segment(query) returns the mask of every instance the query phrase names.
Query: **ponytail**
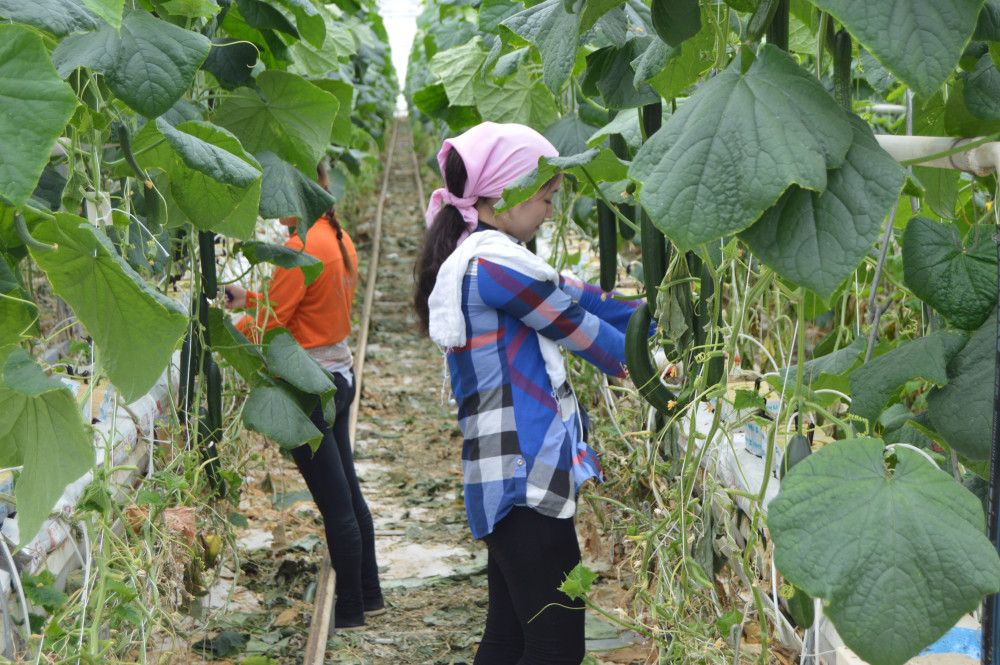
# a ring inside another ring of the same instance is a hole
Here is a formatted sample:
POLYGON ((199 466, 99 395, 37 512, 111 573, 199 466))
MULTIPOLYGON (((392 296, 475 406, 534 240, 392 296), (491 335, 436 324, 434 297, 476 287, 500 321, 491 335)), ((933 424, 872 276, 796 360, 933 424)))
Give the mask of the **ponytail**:
MULTIPOLYGON (((466 223, 459 210, 451 205, 444 205, 425 234, 423 247, 414 268, 414 279, 415 283, 414 306, 419 319, 421 332, 427 333, 429 329, 429 317, 428 298, 435 285, 439 268, 455 249, 459 238, 467 228, 466 223)), ((445 171, 445 183, 448 190, 454 195, 459 197, 463 196, 467 178, 466 168, 457 150, 450 150, 446 156, 445 171)))
MULTIPOLYGON (((341 227, 334 208, 332 207, 323 214, 322 218, 325 219, 335 232, 342 259, 344 264, 348 282, 356 284, 358 280, 357 266, 348 253, 347 248, 343 240, 344 232, 341 227)), ((326 191, 328 187, 329 179, 325 164, 322 160, 317 165, 317 183, 326 191)))
POLYGON ((348 252, 343 239, 344 233, 340 225, 339 220, 333 208, 324 213, 322 219, 326 220, 335 232, 338 244, 344 265, 348 281, 356 284, 358 279, 357 267, 348 252))

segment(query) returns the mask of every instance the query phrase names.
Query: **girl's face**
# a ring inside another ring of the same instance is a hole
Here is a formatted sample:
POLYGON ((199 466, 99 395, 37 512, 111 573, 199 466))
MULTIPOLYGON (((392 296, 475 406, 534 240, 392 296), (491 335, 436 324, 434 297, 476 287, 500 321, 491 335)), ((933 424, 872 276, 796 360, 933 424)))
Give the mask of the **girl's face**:
POLYGON ((545 187, 528 200, 497 216, 498 228, 522 242, 528 242, 533 236, 545 219, 551 218, 553 214, 553 198, 561 182, 562 177, 560 173, 545 187))

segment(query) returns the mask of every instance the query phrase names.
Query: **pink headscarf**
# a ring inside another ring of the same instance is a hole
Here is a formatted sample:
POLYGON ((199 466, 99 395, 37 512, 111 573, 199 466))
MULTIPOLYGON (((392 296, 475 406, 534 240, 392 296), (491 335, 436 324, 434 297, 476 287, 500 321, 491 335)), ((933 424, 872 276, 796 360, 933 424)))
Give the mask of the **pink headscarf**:
POLYGON ((431 196, 425 216, 427 228, 431 227, 443 205, 453 205, 458 209, 466 223, 466 229, 457 241, 459 245, 478 226, 478 214, 474 206, 480 197, 497 198, 501 196, 503 189, 537 166, 540 157, 557 157, 559 151, 537 131, 521 124, 501 124, 490 122, 484 122, 456 137, 445 140, 437 156, 440 172, 444 178, 446 158, 449 150, 454 149, 459 153, 465 165, 468 177, 462 198, 455 196, 445 188, 436 189, 431 196))

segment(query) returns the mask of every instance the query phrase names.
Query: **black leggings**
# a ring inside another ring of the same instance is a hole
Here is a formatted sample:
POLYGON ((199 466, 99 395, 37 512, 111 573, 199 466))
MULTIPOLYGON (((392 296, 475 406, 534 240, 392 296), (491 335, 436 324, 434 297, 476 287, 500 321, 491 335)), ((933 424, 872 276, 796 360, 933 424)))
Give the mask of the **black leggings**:
POLYGON ((350 385, 341 374, 332 373, 337 390, 335 397, 336 419, 332 429, 323 418, 321 406, 317 406, 310 419, 323 434, 319 448, 313 453, 307 444, 293 449, 291 453, 323 518, 332 567, 336 573, 336 615, 341 616, 361 615, 367 602, 370 607, 382 599, 378 577, 372 516, 362 495, 354 464, 349 433, 350 407, 355 394, 355 382, 350 385))
POLYGON ((489 550, 488 564, 489 604, 485 632, 474 661, 475 665, 579 665, 585 656, 584 605, 581 600, 572 601, 557 588, 581 559, 573 518, 560 519, 545 516, 529 508, 515 507, 484 540, 489 550), (578 609, 547 605, 553 603, 578 609))

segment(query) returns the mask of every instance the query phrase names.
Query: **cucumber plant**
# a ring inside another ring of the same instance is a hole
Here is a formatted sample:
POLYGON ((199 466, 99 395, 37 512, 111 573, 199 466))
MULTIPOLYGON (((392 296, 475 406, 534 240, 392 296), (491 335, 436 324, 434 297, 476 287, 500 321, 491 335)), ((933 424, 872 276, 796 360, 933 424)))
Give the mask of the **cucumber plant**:
MULTIPOLYGON (((990 91, 999 77, 1000 5, 996 0, 917 0, 876 4, 833 0, 571 1, 518 2, 497 0, 486 3, 427 3, 411 58, 406 90, 413 124, 429 134, 456 133, 482 120, 528 123, 553 140, 563 157, 540 162, 538 173, 504 193, 504 205, 520 200, 559 169, 568 174, 563 189, 595 201, 603 286, 609 286, 617 263, 606 249, 641 250, 647 303, 664 334, 655 337, 669 359, 684 361, 677 402, 686 414, 719 401, 727 373, 753 368, 778 374, 771 380, 789 410, 822 420, 837 440, 799 462, 784 478, 766 518, 779 571, 795 586, 818 598, 848 645, 872 665, 896 665, 919 652, 1000 585, 1000 561, 983 535, 982 511, 976 498, 942 470, 985 477, 989 452, 997 298, 995 245, 988 231, 995 222, 996 176, 977 179, 918 166, 909 173, 881 148, 875 133, 998 137, 1000 104, 990 91), (893 520, 840 519, 863 493, 912 498, 893 520), (864 563, 822 545, 831 541, 868 554, 864 563), (940 470, 904 445, 929 449, 940 470), (631 219, 621 210, 637 203, 643 216, 631 219), (951 482, 941 495, 919 485, 951 482), (835 502, 808 489, 830 486, 835 502), (655 246, 653 228, 666 238, 663 254, 655 246), (917 617, 897 611, 902 606, 926 608, 917 617), (928 527, 913 538, 913 519, 928 527), (659 104, 662 126, 649 125, 659 104), (615 239, 609 213, 621 223, 615 239), (863 460, 841 474, 847 459, 863 460), (970 552, 964 563, 951 554, 970 552)), ((663 409, 646 354, 629 363, 640 395, 663 409)), ((764 490, 750 496, 728 495, 763 507, 764 490)))
MULTIPOLYGON (((44 275, 47 286, 66 304, 93 344, 93 383, 108 378, 123 405, 139 399, 158 381, 180 350, 179 420, 186 425, 185 441, 201 451, 210 485, 218 497, 234 501, 240 478, 218 462, 231 446, 223 399, 223 382, 241 377, 254 409, 242 409, 242 424, 289 447, 318 441, 319 434, 308 418, 317 394, 327 402, 334 386, 286 332, 252 344, 236 331, 218 303, 217 251, 240 252, 250 264, 274 263, 315 275, 315 260, 255 240, 259 219, 291 215, 312 221, 343 195, 348 178, 364 176, 366 164, 376 163, 392 118, 397 87, 385 29, 374 2, 329 4, 311 0, 201 0, 196 2, 35 0, 28 2, 0 1, 0 92, 8 101, 0 125, 0 396, 5 418, 0 430, 0 467, 22 467, 15 489, 21 545, 31 539, 67 485, 95 466, 91 431, 64 385, 47 374, 49 361, 37 360, 59 332, 42 328, 31 276, 44 275), (331 160, 332 195, 315 185, 315 167, 321 158, 331 160)), ((115 647, 120 657, 131 647, 127 639, 115 647)), ((91 657, 102 649, 95 643, 85 645, 91 657)))

